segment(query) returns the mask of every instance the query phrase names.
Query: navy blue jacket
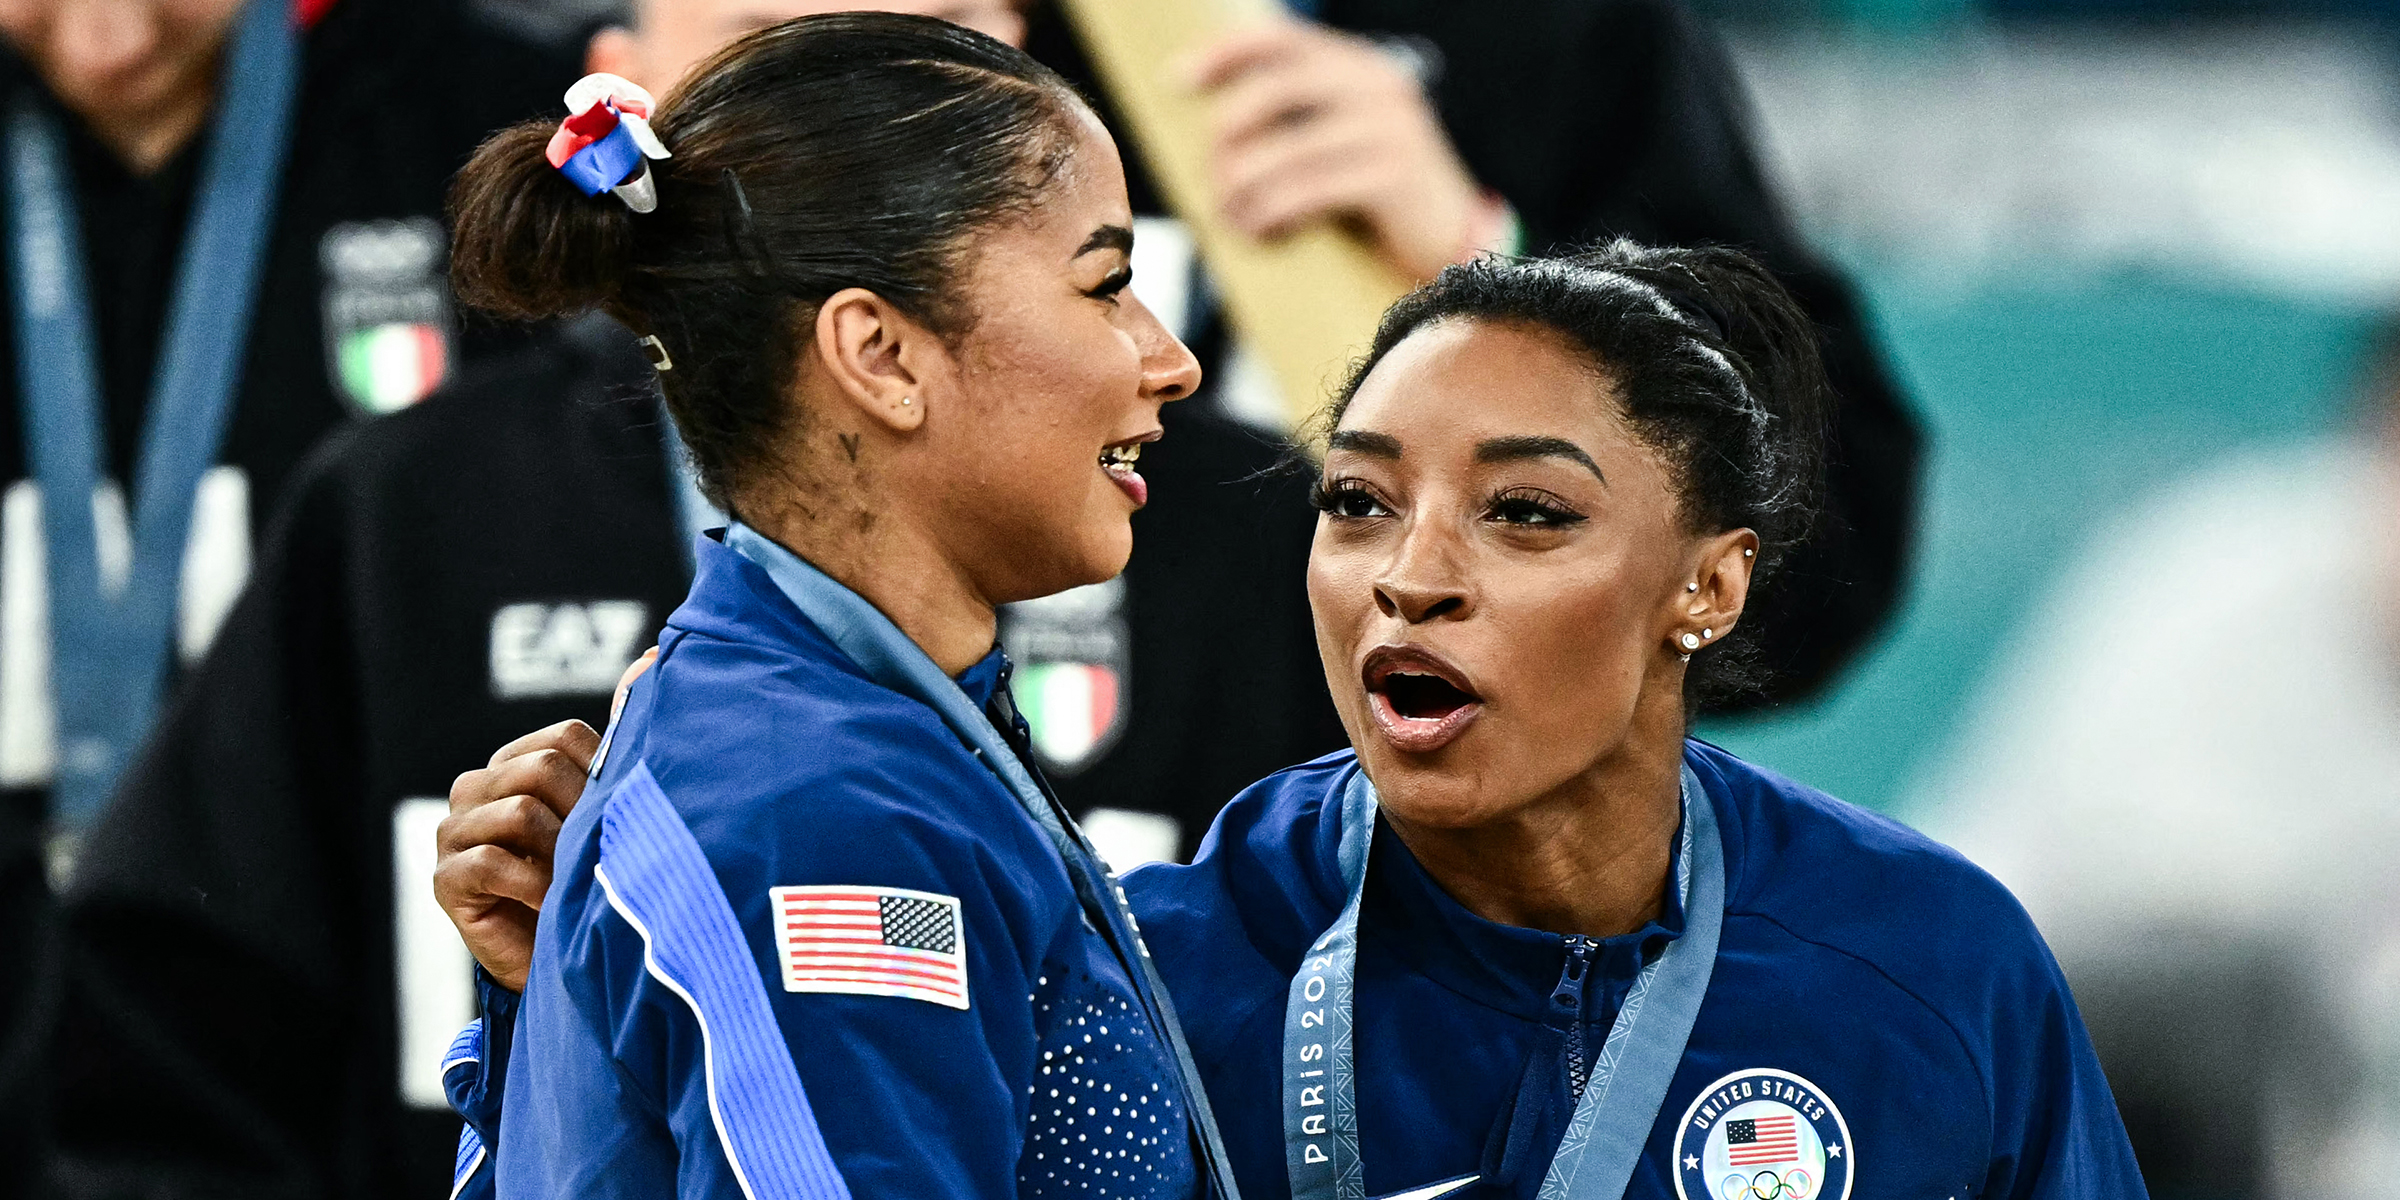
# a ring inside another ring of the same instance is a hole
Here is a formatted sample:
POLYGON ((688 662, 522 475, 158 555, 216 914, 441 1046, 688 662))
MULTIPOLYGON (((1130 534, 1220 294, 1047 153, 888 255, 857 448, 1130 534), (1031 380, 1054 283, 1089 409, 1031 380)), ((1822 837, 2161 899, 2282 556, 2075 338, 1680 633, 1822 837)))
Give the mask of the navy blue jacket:
MULTIPOLYGON (((1728 1172, 1703 1169, 1732 1150, 1789 1176, 1793 1165, 1758 1151, 1787 1115, 1798 1153, 1833 1163, 1778 1196, 1844 1200, 1832 1186, 1849 1179, 1852 1200, 2141 1197, 2145 1191, 2108 1089, 2063 978, 2031 921, 2004 888, 1959 855, 1897 824, 1693 742, 1685 755, 1719 817, 1726 862, 1727 911, 1706 1001, 1627 1194, 1644 1197, 1723 1195, 1728 1172)), ((1606 942, 1584 986, 1581 1024, 1556 1002, 1567 952, 1560 936, 1495 924, 1470 914, 1430 881, 1387 826, 1378 826, 1362 908, 1355 1037, 1366 1194, 1377 1197, 1475 1173, 1486 1178, 1455 1197, 1535 1197, 1571 1108, 1570 1037, 1598 1047, 1641 961, 1682 931, 1675 906, 1648 929, 1606 942)), ((1308 944, 1333 922, 1346 898, 1338 871, 1340 792, 1356 765, 1346 751, 1262 780, 1226 807, 1193 865, 1143 867, 1124 883, 1180 1011, 1246 1200, 1288 1198, 1281 1120, 1280 1040, 1287 987, 1308 944)))
MULTIPOLYGON (((853 1197, 1190 1196, 1199 1188, 1174 1067, 1113 947, 1087 921, 1056 849, 1009 791, 930 707, 870 679, 761 567, 725 545, 703 540, 692 596, 668 621, 659 662, 632 691, 588 801, 566 822, 504 1079, 508 1102, 492 1158, 502 1196, 743 1197, 721 1135, 759 1096, 740 1087, 742 1071, 788 1050, 833 1161, 853 1197), (699 901, 644 909, 632 861, 603 853, 606 814, 634 803, 650 780, 698 846, 729 907, 741 951, 779 1037, 744 1047, 732 1012, 675 962, 665 927, 704 907, 699 901), (923 970, 845 983, 839 958, 792 958, 786 944, 814 936, 796 923, 785 888, 843 888, 878 894, 847 936, 912 945, 923 970), (963 957, 963 989, 937 963, 954 950, 963 957)), ((491 1133, 497 1060, 462 1070, 469 1107, 491 1133)), ((1001 683, 997 653, 959 681, 982 699, 1001 683)), ((738 1168, 755 1185, 772 1164, 753 1160, 738 1168)), ((764 1124, 785 1131, 794 1119, 779 1109, 764 1124)))
MULTIPOLYGON (((2142 1197, 2145 1189, 2065 982, 2030 920, 2002 886, 1959 856, 1911 831, 1693 741, 1685 756, 1722 830, 1728 902, 1707 998, 1627 1194, 1729 1200, 2142 1197)), ((1574 980, 1561 936, 1483 921, 1443 894, 1386 827, 1376 831, 1360 928, 1356 1041, 1366 1193, 1385 1197, 1476 1174, 1457 1200, 1535 1197, 1572 1110, 1579 1071, 1603 1040, 1640 965, 1682 934, 1686 916, 1673 900, 1649 927, 1602 943, 1574 980)), ((1339 794, 1357 767, 1348 751, 1268 777, 1227 806, 1193 865, 1144 867, 1123 882, 1182 1018, 1247 1200, 1286 1198, 1280 1062, 1285 994, 1304 950, 1341 909, 1339 794)), ((725 781, 764 771, 751 795, 841 795, 909 831, 923 823, 927 787, 1008 800, 972 762, 942 748, 940 724, 812 653, 791 698, 763 702, 760 716, 704 708, 675 723, 641 716, 659 693, 636 692, 604 781, 637 756, 673 764, 659 778, 711 855, 736 898, 764 891, 773 870, 846 881, 894 858, 888 845, 780 811, 773 822, 733 802, 725 781), (741 766, 725 748, 780 730, 785 708, 808 715, 789 755, 741 766), (819 738, 879 778, 871 788, 815 751, 819 738)), ((961 1091, 885 1080, 927 1068, 914 1001, 808 997, 842 1020, 788 1035, 854 1193, 995 1195, 1047 1185, 1050 1153, 1081 1150, 1044 1123, 1049 1080, 1033 1076, 1023 1124, 987 1118, 1058 1032, 1016 1004, 932 1053, 972 1061, 961 1091), (947 1100, 962 1120, 927 1119, 947 1100)), ((607 1035, 643 1047, 676 1029, 677 1005, 639 977, 640 942, 589 885, 594 804, 568 823, 520 1037, 544 1026, 532 1010, 572 1002, 619 1025, 534 1039, 540 1054, 599 1064, 591 1043, 607 1035), (590 979, 629 980, 630 1001, 591 993, 590 979)), ((533 1180, 504 1165, 502 1179, 615 1193, 628 1163, 656 1172, 673 1154, 651 1129, 662 1109, 712 1187, 726 1186, 686 1047, 665 1049, 667 1085, 631 1066, 583 1090, 609 1099, 566 1120, 521 1119, 526 1055, 515 1055, 504 1162, 558 1163, 533 1180), (660 1144, 626 1158, 620 1148, 646 1136, 660 1144)), ((1040 907, 984 863, 968 874, 942 867, 968 828, 904 839, 925 870, 875 878, 1009 909, 1006 928, 1061 931, 1004 943, 1013 959, 976 968, 1033 997, 1067 943, 1095 975, 1101 1005, 1131 1000, 1095 938, 1073 934, 1071 907, 1040 907)), ((699 640, 728 626, 680 613, 664 668, 703 645, 717 683, 760 678, 774 655, 699 640)), ((984 831, 983 855, 1044 876, 1058 868, 1010 827, 984 831)), ((1173 1077, 1161 1058, 1118 1060, 1169 1091, 1173 1077)), ((777 635, 826 651, 791 614, 776 614, 777 635)), ((1153 1194, 1111 1177, 1079 1195, 1153 1194)), ((762 979, 778 974, 771 947, 756 945, 762 979)), ((463 1108, 488 1113, 499 1097, 477 1092, 463 1108)), ((1084 1105, 1110 1131, 1120 1108, 1084 1105)), ((970 946, 1012 935, 969 928, 970 946)))

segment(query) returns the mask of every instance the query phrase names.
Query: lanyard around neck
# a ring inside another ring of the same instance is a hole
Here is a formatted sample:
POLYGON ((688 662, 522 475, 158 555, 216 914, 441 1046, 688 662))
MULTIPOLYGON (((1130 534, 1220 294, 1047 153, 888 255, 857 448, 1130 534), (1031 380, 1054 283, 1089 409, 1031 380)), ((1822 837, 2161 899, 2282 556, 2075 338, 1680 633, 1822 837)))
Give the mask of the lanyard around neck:
MULTIPOLYGON (((1675 885, 1684 902, 1686 931, 1640 971, 1620 1008, 1542 1184, 1539 1200, 1618 1200, 1623 1196, 1682 1057, 1713 970, 1723 919, 1725 884, 1722 843, 1712 803, 1687 764, 1682 773, 1683 831, 1675 862, 1675 885)), ((1342 827, 1337 859, 1349 899, 1334 923, 1309 949, 1288 989, 1283 1052, 1283 1102, 1287 1168, 1294 1200, 1364 1200, 1364 1172, 1358 1137, 1357 1054, 1353 1041, 1358 925, 1377 810, 1375 791, 1363 771, 1355 767, 1339 792, 1342 827)))
POLYGON ((252 0, 236 26, 224 65, 219 105, 175 279, 136 467, 131 564, 120 587, 102 579, 92 499, 103 477, 105 427, 89 290, 84 278, 79 216, 59 123, 31 97, 20 97, 8 122, 10 268, 25 445, 41 490, 59 753, 51 812, 61 830, 77 831, 96 813, 152 722, 165 674, 196 487, 218 454, 236 394, 284 162, 298 69, 297 35, 285 0, 252 0))

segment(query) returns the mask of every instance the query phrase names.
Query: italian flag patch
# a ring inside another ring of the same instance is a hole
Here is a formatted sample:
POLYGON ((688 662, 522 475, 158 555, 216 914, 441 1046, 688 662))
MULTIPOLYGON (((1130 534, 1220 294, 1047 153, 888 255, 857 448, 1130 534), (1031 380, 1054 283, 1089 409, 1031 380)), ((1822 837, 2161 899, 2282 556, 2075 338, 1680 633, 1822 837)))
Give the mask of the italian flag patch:
POLYGON ((341 384, 357 404, 370 413, 384 414, 412 405, 440 385, 447 371, 447 343, 441 329, 422 323, 385 323, 345 334, 336 353, 341 384))
POLYGON ((1046 761, 1068 767, 1078 766, 1102 748, 1118 721, 1120 690, 1117 672, 1103 665, 1054 661, 1026 666, 1018 673, 1016 691, 1019 706, 1028 723, 1036 750, 1046 761))

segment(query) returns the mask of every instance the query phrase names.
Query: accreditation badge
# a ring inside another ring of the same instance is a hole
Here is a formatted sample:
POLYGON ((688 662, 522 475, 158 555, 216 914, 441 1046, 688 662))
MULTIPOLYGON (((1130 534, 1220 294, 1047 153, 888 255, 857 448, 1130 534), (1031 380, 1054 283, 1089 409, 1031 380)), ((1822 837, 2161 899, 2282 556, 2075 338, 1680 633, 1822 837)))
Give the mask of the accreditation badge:
POLYGON ((412 405, 440 385, 450 367, 452 322, 446 283, 446 240, 439 224, 427 216, 409 219, 342 223, 331 228, 320 243, 320 264, 324 274, 323 333, 334 388, 365 414, 379 415, 412 405))
POLYGON ((1676 1132, 1675 1155, 1677 1196, 1683 1200, 1848 1200, 1856 1157, 1842 1113, 1823 1090, 1797 1074, 1769 1068, 1751 1068, 1726 1075, 1705 1089, 1687 1110, 1676 1132))
POLYGON ((1008 605, 999 614, 999 641, 1016 668, 1012 687, 1018 707, 1029 725, 1033 747, 1042 767, 1053 776, 1068 777, 1080 772, 1112 748, 1128 721, 1131 635, 1127 618, 1128 588, 1121 577, 1039 599, 1008 605))

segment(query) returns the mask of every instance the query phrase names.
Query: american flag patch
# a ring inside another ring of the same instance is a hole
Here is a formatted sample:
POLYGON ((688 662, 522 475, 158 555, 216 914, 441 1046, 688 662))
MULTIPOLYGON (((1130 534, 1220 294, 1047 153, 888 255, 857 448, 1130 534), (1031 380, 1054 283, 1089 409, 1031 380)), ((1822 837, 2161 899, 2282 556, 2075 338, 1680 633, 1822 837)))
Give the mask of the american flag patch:
POLYGON ((919 999, 963 1010, 969 1007, 963 921, 959 901, 954 897, 904 889, 839 886, 804 886, 773 889, 769 895, 777 926, 784 985, 786 992, 879 995, 919 999))
POLYGON ((1728 1159, 1733 1166, 1750 1166, 1769 1163, 1778 1163, 1799 1157, 1797 1118, 1791 1114, 1727 1121, 1728 1159))

